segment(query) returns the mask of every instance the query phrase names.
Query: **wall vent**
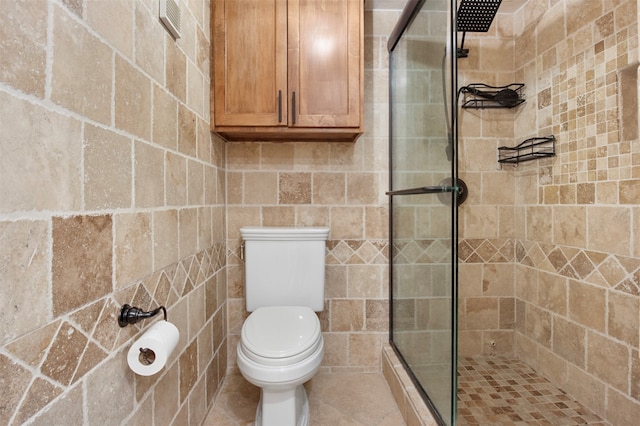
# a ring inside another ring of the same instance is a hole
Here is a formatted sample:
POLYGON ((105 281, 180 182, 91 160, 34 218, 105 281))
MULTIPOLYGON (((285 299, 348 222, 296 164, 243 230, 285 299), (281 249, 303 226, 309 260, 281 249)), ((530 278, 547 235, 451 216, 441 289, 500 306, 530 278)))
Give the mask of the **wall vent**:
POLYGON ((160 0, 159 15, 160 20, 175 39, 180 38, 181 24, 181 15, 180 8, 176 0, 160 0))

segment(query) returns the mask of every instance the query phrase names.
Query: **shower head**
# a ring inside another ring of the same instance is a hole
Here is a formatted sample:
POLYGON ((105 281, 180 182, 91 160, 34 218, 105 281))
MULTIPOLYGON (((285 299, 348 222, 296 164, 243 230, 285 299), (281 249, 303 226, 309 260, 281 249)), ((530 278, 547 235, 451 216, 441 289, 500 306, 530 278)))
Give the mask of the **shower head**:
POLYGON ((468 49, 463 48, 466 32, 487 32, 489 29, 497 12, 502 0, 461 0, 457 14, 457 32, 463 32, 461 47, 458 50, 458 58, 468 56, 468 49))
POLYGON ((457 31, 468 32, 487 32, 497 12, 502 0, 461 0, 458 10, 457 17, 457 31))

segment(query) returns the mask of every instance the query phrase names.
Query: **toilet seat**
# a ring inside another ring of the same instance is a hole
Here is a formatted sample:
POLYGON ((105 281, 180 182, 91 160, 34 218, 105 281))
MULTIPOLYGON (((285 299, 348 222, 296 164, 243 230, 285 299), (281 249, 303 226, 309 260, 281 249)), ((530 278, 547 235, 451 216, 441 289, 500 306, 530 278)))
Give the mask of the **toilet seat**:
POLYGON ((263 307, 256 310, 246 319, 242 328, 239 348, 247 358, 259 364, 273 366, 291 365, 304 360, 316 352, 322 344, 322 337, 319 319, 312 309, 302 306, 279 306, 277 307, 263 307))

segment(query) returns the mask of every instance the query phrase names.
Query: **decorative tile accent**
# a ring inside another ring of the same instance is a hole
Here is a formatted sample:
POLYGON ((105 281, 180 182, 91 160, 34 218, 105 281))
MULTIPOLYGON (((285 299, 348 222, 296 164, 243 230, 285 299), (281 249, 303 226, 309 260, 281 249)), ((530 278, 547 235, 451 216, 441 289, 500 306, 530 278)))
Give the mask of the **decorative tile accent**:
POLYGON ((518 241, 516 245, 516 254, 518 263, 550 272, 554 272, 567 277, 582 280, 592 284, 612 288, 636 296, 640 295, 640 259, 562 246, 553 246, 527 241, 518 241), (541 252, 546 256, 542 258, 536 255, 541 252))
MULTIPOLYGON (((123 303, 130 303, 146 310, 162 305, 169 307, 181 297, 198 287, 224 267, 224 254, 226 250, 224 244, 219 243, 208 249, 188 257, 155 273, 109 297, 105 297, 71 312, 61 319, 16 339, 5 346, 12 359, 0 355, 0 361, 5 361, 9 364, 0 363, 0 369, 10 368, 21 373, 7 375, 14 378, 7 388, 17 395, 28 394, 19 408, 17 399, 7 410, 0 410, 0 423, 6 424, 15 411, 19 410, 18 418, 27 419, 101 363, 112 352, 135 336, 142 326, 137 324, 121 329, 117 324, 117 316, 123 303), (33 377, 27 366, 35 369, 48 380, 36 379, 28 390, 29 377, 33 377)), ((193 360, 198 348, 194 341, 188 351, 189 363, 182 366, 189 369, 189 382, 185 384, 184 397, 193 386, 193 372, 197 372, 197 363, 193 360)), ((12 402, 7 397, 1 399, 12 402)))
POLYGON ((417 240, 396 241, 394 248, 394 262, 397 264, 412 264, 416 263, 421 264, 445 263, 450 262, 451 251, 449 240, 430 239, 424 240, 417 240))
POLYGON ((463 263, 475 263, 514 262, 574 279, 584 280, 589 283, 612 288, 636 296, 640 295, 640 259, 564 246, 558 246, 530 241, 496 240, 465 239, 459 241, 459 261, 463 263))
POLYGON ((515 254, 514 251, 514 240, 510 239, 461 239, 458 244, 458 257, 461 262, 466 263, 496 263, 513 262, 515 254))
POLYGON ((327 251, 326 264, 386 264, 388 257, 388 242, 385 240, 329 240, 327 243, 327 251))

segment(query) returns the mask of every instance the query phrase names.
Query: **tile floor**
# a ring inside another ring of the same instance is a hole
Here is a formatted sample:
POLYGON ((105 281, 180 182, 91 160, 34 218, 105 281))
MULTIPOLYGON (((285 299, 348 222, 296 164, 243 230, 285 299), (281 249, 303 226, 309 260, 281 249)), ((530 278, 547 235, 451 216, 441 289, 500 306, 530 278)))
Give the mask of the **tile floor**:
MULTIPOLYGON (((340 425, 359 426, 398 426, 406 425, 382 374, 330 373, 318 372, 305 386, 310 402, 310 426, 340 425)), ((248 382, 239 374, 230 374, 226 379, 215 403, 204 422, 204 426, 239 426, 252 425, 259 396, 259 389, 248 382)))
MULTIPOLYGON (((558 426, 593 425, 605 426, 610 425, 556 387, 525 364, 517 360, 497 356, 487 357, 460 358, 458 373, 458 426, 489 425, 493 426, 536 425, 558 426)), ((310 396, 310 426, 340 425, 397 426, 406 425, 382 374, 332 373, 320 372, 304 386, 310 396)), ((259 397, 259 389, 249 383, 240 374, 230 374, 225 380, 219 395, 203 426, 252 426, 259 397)))
POLYGON ((522 362, 504 357, 493 356, 465 358, 459 359, 458 378, 458 425, 547 425, 552 426, 561 425, 565 426, 578 425, 609 425, 602 419, 574 400, 563 391, 559 389, 522 362))

